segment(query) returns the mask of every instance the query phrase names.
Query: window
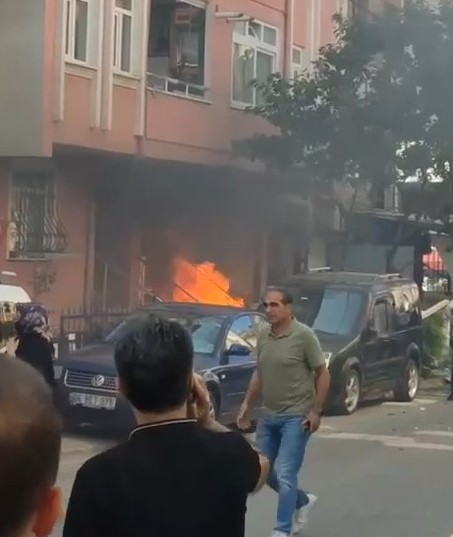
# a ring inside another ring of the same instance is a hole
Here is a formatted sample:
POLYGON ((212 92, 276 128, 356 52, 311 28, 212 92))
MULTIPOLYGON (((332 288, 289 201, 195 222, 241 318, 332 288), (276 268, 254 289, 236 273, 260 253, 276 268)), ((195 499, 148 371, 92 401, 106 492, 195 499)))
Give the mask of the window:
POLYGON ((386 301, 382 301, 375 304, 373 310, 372 321, 372 325, 378 334, 383 334, 387 333, 389 328, 388 309, 388 305, 386 301))
POLYGON ((396 329, 402 330, 412 326, 418 326, 420 323, 419 300, 419 293, 417 287, 411 288, 407 287, 405 288, 397 289, 393 291, 392 295, 395 305, 395 321, 396 329))
POLYGON ((148 60, 149 82, 151 87, 164 91, 197 97, 204 97, 206 92, 205 83, 206 14, 205 4, 195 0, 167 2, 169 0, 153 0, 151 9, 150 32, 148 50, 148 60))
POLYGON ((349 0, 348 12, 348 16, 355 18, 360 18, 369 17, 370 13, 370 0, 349 0))
POLYGON ((249 347, 251 351, 255 351, 257 344, 257 340, 259 332, 263 325, 263 317, 256 315, 243 315, 233 321, 230 329, 227 334, 226 341, 226 349, 230 348, 234 344, 242 345, 249 347))
MULTIPOLYGON (((160 310, 156 308, 153 312, 158 316, 179 323, 187 329, 192 335, 194 351, 197 354, 204 354, 209 355, 213 354, 220 343, 222 332, 222 328, 225 322, 225 316, 208 316, 197 313, 183 312, 170 309, 160 310)), ((142 309, 119 323, 105 338, 105 342, 112 344, 116 344, 126 334, 130 332, 131 328, 136 322, 137 318, 144 314, 142 309)))
POLYGON ((88 35, 89 13, 89 0, 65 0, 65 23, 66 27, 65 40, 65 54, 68 59, 84 62, 88 62, 88 35))
POLYGON ((233 36, 233 83, 232 98, 233 102, 245 105, 256 105, 262 103, 262 97, 253 85, 255 81, 259 83, 265 82, 276 70, 277 62, 277 29, 255 21, 253 22, 235 22, 233 36))
POLYGON ((11 223, 13 231, 9 246, 9 256, 14 258, 39 256, 46 253, 59 253, 67 250, 67 237, 62 225, 57 216, 55 185, 54 176, 48 172, 33 173, 29 172, 22 172, 13 174, 12 189, 12 196, 11 223))
POLYGON ((133 0, 115 0, 114 21, 114 66, 116 70, 126 73, 130 73, 132 68, 132 59, 131 55, 132 47, 132 32, 133 0))
POLYGON ((293 77, 295 79, 305 74, 309 66, 307 63, 307 55, 305 51, 302 47, 294 46, 292 55, 293 77))
POLYGON ((366 295, 359 290, 343 287, 328 286, 316 288, 304 288, 288 287, 287 289, 293 297, 293 305, 294 313, 297 319, 311 327, 319 334, 335 336, 350 336, 358 332, 364 313, 366 302, 366 295))

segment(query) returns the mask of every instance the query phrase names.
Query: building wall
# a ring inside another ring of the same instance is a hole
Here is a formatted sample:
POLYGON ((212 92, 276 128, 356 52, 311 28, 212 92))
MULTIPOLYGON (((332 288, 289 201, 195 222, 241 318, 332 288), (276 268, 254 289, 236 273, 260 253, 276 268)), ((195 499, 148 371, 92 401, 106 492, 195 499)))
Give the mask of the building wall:
POLYGON ((9 259, 7 249, 9 215, 11 204, 11 163, 5 160, 0 160, 0 212, 1 218, 0 247, 0 270, 16 273, 17 277, 1 277, 4 280, 24 287, 33 299, 44 303, 57 314, 63 309, 81 307, 86 296, 91 290, 85 286, 92 280, 92 255, 88 229, 92 207, 92 203, 87 194, 87 190, 72 163, 68 168, 66 161, 56 161, 56 165, 58 214, 68 238, 68 251, 61 255, 51 255, 36 259, 9 259), (43 289, 42 281, 45 274, 50 275, 48 289, 43 289), (74 180, 74 174, 78 175, 78 180, 74 180))
MULTIPOLYGON (((292 74, 292 43, 303 47, 305 62, 309 65, 319 47, 333 39, 332 16, 339 7, 338 0, 222 0, 206 3, 206 85, 208 90, 204 98, 195 98, 150 88, 147 82, 147 45, 149 28, 148 17, 153 0, 136 2, 133 47, 135 61, 129 74, 120 74, 112 68, 112 28, 113 0, 99 1, 90 13, 99 28, 96 40, 89 39, 90 52, 86 63, 76 62, 64 56, 61 41, 58 47, 59 75, 55 77, 55 108, 54 143, 73 145, 131 154, 137 153, 150 158, 214 164, 232 163, 232 140, 251 136, 258 132, 270 132, 269 126, 260 119, 244 113, 243 108, 232 104, 232 77, 233 23, 222 15, 237 12, 276 28, 278 33, 277 71, 292 74)), ((64 25, 65 15, 60 12, 60 23, 64 25)))
MULTIPOLYGON (((18 273, 17 282, 27 288, 34 298, 45 302, 53 309, 83 304, 93 297, 95 235, 93 186, 101 178, 105 181, 115 168, 117 160, 112 160, 108 167, 92 169, 85 159, 86 155, 100 151, 116 159, 119 154, 145 156, 150 162, 167 161, 196 164, 201 168, 192 172, 197 175, 205 165, 233 165, 246 168, 254 166, 233 157, 232 141, 270 130, 269 125, 232 103, 233 23, 217 13, 237 12, 278 29, 276 69, 292 77, 292 45, 302 47, 306 67, 315 58, 318 47, 333 39, 331 17, 338 8, 338 0, 220 0, 207 3, 206 85, 208 90, 203 99, 152 89, 148 83, 147 55, 150 11, 153 0, 133 0, 131 70, 122 74, 113 68, 115 0, 87 0, 88 11, 87 52, 84 60, 74 58, 74 49, 66 54, 66 21, 75 15, 65 11, 69 2, 57 0, 1 0, 0 6, 0 156, 52 156, 57 178, 58 213, 67 233, 69 244, 65 255, 49 255, 45 261, 8 260, 4 236, 0 252, 0 268, 18 273), (46 292, 37 292, 34 281, 37 271, 55 273, 55 280, 46 292)), ((251 233, 250 242, 241 241, 243 265, 236 270, 235 285, 239 294, 245 294, 253 279, 255 247, 260 248, 260 237, 251 233)), ((131 255, 127 270, 131 297, 135 296, 140 253, 138 229, 127 231, 129 245, 116 255, 131 255)), ((0 219, 7 228, 10 218, 10 162, 0 160, 0 219)), ((224 239, 232 253, 226 263, 234 262, 234 238, 232 233, 224 239)), ((218 168, 210 168, 210 180, 219 180, 218 168)))
POLYGON ((51 120, 52 92, 51 84, 53 69, 53 51, 50 47, 50 42, 44 38, 55 34, 55 26, 56 0, 1 0, 0 5, 0 156, 42 156, 51 154, 51 141, 48 135, 51 120))

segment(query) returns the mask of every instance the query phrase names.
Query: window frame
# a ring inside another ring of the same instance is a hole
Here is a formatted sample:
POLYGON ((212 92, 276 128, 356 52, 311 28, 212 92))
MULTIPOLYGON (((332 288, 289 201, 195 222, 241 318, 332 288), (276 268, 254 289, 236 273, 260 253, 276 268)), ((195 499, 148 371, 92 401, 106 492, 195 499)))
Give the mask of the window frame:
POLYGON ((244 109, 250 106, 257 106, 258 104, 256 88, 253 87, 253 97, 251 103, 241 101, 234 99, 235 64, 234 60, 235 44, 253 49, 254 53, 254 75, 253 80, 257 80, 257 58, 259 52, 273 57, 273 74, 277 71, 279 63, 280 41, 279 28, 259 20, 254 19, 252 22, 248 21, 238 22, 233 25, 232 36, 231 77, 231 105, 237 108, 244 109), (275 45, 267 44, 263 39, 264 32, 265 28, 275 31, 275 45), (249 30, 250 24, 261 25, 261 38, 254 37, 249 34, 249 30), (238 24, 244 24, 244 34, 240 33, 236 30, 238 24))
MULTIPOLYGON (((252 312, 248 312, 237 316, 229 323, 227 328, 225 334, 223 345, 223 351, 228 350, 228 338, 229 334, 232 330, 235 323, 245 318, 249 318, 251 321, 251 326, 257 331, 256 338, 258 340, 259 327, 260 323, 258 322, 265 323, 265 318, 259 313, 252 312)), ((250 349, 250 359, 256 359, 252 356, 257 354, 257 341, 255 347, 247 340, 243 338, 238 334, 236 334, 239 339, 243 340, 244 344, 250 349)))
POLYGON ((387 295, 383 296, 378 296, 375 301, 373 305, 371 314, 372 326, 376 330, 378 337, 388 335, 393 333, 397 330, 396 321, 397 309, 392 296, 387 295), (377 331, 374 320, 374 314, 376 306, 379 306, 383 304, 385 306, 386 322, 386 326, 385 331, 377 331))
POLYGON ((134 28, 134 21, 135 1, 131 0, 131 8, 130 10, 117 6, 116 0, 114 0, 113 19, 113 69, 116 74, 129 76, 133 75, 134 68, 133 55, 135 31, 134 28), (123 32, 124 18, 130 17, 130 25, 131 31, 129 49, 129 57, 128 61, 129 65, 129 69, 127 70, 122 69, 123 57, 123 32))
MULTIPOLYGON (((155 72, 148 65, 147 74, 148 80, 147 85, 149 90, 173 96, 186 98, 192 100, 204 102, 209 102, 210 95, 209 92, 209 83, 210 71, 209 67, 210 35, 211 27, 209 24, 209 6, 206 0, 176 0, 174 4, 183 3, 204 11, 205 15, 205 28, 203 58, 203 85, 199 85, 172 77, 168 74, 167 76, 162 76, 155 72), (186 87, 186 92, 176 89, 168 89, 173 85, 175 86, 179 84, 186 87), (153 83, 153 79, 162 80, 162 85, 153 83), (193 91, 193 90, 204 91, 202 96, 193 91)), ((148 63, 151 58, 148 54, 148 63)))
POLYGON ((90 64, 90 42, 91 26, 93 5, 91 0, 64 0, 64 30, 63 34, 64 38, 64 44, 63 48, 65 60, 74 63, 86 66, 90 64), (87 7, 87 26, 86 28, 85 59, 76 58, 75 54, 76 28, 76 19, 77 3, 80 2, 84 2, 87 7))
POLYGON ((292 78, 295 79, 302 76, 306 72, 307 68, 304 64, 304 54, 306 49, 304 47, 294 44, 292 48, 292 78), (300 62, 294 62, 294 53, 297 51, 300 55, 300 62))

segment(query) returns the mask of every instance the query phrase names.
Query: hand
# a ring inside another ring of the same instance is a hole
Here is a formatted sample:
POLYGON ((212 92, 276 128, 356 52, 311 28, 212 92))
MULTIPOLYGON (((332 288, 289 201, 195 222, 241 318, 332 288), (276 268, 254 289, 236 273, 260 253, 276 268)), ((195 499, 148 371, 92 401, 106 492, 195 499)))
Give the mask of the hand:
POLYGON ((6 344, 6 354, 11 357, 15 357, 19 342, 18 338, 9 338, 6 344))
POLYGON ((204 379, 199 375, 195 373, 193 375, 192 382, 191 397, 187 405, 188 417, 195 419, 200 423, 204 423, 209 419, 210 397, 204 379))
POLYGON ((319 413, 312 411, 310 411, 306 419, 305 419, 303 423, 303 427, 310 432, 310 434, 317 432, 320 426, 321 422, 321 417, 319 413))
POLYGON ((249 411, 249 407, 246 401, 245 400, 242 404, 237 417, 237 427, 241 430, 246 430, 251 428, 251 422, 248 416, 249 411))

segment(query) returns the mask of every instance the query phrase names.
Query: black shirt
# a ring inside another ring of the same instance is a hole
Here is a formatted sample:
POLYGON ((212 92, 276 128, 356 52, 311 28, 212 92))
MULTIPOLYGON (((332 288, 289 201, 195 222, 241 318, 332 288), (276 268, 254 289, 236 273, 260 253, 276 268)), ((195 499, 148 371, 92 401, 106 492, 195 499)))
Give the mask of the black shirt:
POLYGON ((192 420, 177 420, 169 422, 138 427, 131 435, 129 441, 93 458, 84 464, 77 474, 69 503, 63 537, 244 537, 244 530, 247 495, 255 489, 260 476, 259 456, 242 436, 236 433, 217 433, 207 430, 192 420))
POLYGON ((16 351, 16 356, 22 359, 41 373, 51 388, 55 388, 54 367, 53 363, 54 359, 54 348, 52 342, 37 333, 28 333, 20 336, 19 339, 19 344, 16 351))

